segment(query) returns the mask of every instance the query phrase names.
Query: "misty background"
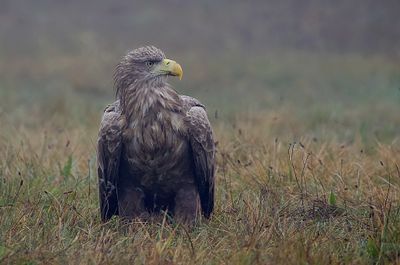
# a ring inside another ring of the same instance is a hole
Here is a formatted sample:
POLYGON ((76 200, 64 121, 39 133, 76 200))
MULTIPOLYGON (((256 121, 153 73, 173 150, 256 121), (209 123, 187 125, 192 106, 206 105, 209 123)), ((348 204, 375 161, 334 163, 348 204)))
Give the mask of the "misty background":
POLYGON ((368 134, 380 141, 391 141, 400 134, 400 0, 355 0, 319 1, 315 0, 221 1, 180 1, 176 0, 138 1, 83 1, 39 0, 35 1, 1 0, 0 15, 0 120, 14 126, 40 126, 42 122, 62 120, 65 126, 80 124, 94 126, 98 124, 104 106, 112 101, 114 97, 112 77, 115 65, 127 51, 145 45, 154 45, 163 50, 168 57, 180 63, 185 71, 182 82, 171 77, 170 81, 179 92, 197 97, 207 106, 211 120, 230 121, 241 115, 248 117, 255 115, 267 116, 273 112, 272 118, 294 123, 293 134, 318 131, 322 127, 333 129, 344 137, 351 138, 357 133, 368 134), (304 131, 296 131, 296 124, 306 124, 304 131))

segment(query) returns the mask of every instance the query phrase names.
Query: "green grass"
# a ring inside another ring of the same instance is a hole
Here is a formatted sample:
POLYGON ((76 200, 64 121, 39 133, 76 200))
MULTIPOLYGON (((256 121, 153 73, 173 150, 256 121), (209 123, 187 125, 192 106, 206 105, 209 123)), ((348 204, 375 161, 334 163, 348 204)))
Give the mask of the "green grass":
POLYGON ((105 224, 100 223, 98 204, 95 148, 98 125, 102 108, 112 97, 108 88, 82 76, 79 83, 96 89, 88 90, 68 83, 65 76, 57 77, 47 73, 49 80, 42 82, 31 79, 19 82, 3 78, 0 85, 0 263, 5 264, 295 264, 399 264, 400 240, 400 193, 399 96, 396 66, 381 58, 364 58, 355 56, 288 54, 266 58, 240 59, 241 66, 232 66, 230 56, 209 63, 203 73, 196 62, 187 57, 189 70, 184 83, 174 83, 182 91, 188 86, 187 94, 195 95, 207 104, 218 142, 216 208, 210 221, 203 220, 191 229, 167 220, 159 222, 125 224, 116 218, 105 224))
POLYGON ((16 264, 65 263, 151 263, 189 263, 210 264, 214 263, 243 264, 266 263, 304 264, 396 262, 400 250, 399 173, 397 164, 400 158, 398 146, 376 145, 373 154, 360 153, 363 144, 359 143, 344 146, 336 142, 320 143, 306 137, 296 144, 273 139, 264 128, 266 134, 260 134, 249 129, 247 123, 237 125, 241 133, 225 133, 226 127, 221 124, 215 128, 219 139, 216 210, 210 222, 204 220, 192 230, 170 222, 122 224, 117 218, 106 224, 100 224, 98 208, 94 148, 82 130, 44 135, 34 139, 23 132, 12 142, 2 142, 0 172, 2 177, 0 186, 1 258, 3 263, 16 264))

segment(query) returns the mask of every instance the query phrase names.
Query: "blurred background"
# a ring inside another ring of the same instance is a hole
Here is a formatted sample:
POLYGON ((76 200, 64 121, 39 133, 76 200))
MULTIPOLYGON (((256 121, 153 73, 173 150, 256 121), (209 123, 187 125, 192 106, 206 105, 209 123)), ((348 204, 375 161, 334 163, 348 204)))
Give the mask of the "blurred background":
POLYGON ((218 1, 139 0, 135 1, 121 0, 117 1, 1 0, 0 13, 0 123, 2 128, 39 128, 45 124, 54 124, 61 128, 81 126, 97 129, 104 106, 114 100, 112 75, 115 66, 127 51, 145 45, 155 45, 184 67, 183 81, 169 79, 179 92, 196 97, 206 104, 213 123, 220 121, 235 124, 235 119, 265 121, 273 131, 275 124, 284 124, 279 129, 294 138, 309 135, 321 137, 333 137, 349 141, 361 134, 361 139, 391 142, 399 136, 400 128, 400 0, 348 0, 325 1, 316 0, 218 1))

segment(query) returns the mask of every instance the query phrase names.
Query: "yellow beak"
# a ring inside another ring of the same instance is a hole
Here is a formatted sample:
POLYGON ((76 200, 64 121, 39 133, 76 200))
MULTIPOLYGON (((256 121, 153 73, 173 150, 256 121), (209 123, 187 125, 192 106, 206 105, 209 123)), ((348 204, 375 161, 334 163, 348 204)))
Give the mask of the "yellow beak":
POLYGON ((180 81, 182 79, 183 73, 182 67, 176 62, 172 60, 168 59, 164 59, 157 70, 165 74, 166 74, 179 77, 180 81))

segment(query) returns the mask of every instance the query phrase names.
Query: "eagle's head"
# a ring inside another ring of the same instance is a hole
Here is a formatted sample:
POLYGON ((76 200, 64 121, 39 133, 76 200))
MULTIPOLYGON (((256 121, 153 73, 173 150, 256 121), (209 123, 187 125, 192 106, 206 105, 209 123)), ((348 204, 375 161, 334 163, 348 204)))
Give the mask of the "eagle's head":
POLYGON ((181 66, 176 62, 166 58, 163 52, 159 49, 153 46, 146 46, 131 51, 124 56, 122 60, 117 66, 114 78, 117 91, 128 87, 134 83, 139 81, 150 82, 154 81, 165 82, 167 76, 176 76, 182 79, 183 73, 181 66))

